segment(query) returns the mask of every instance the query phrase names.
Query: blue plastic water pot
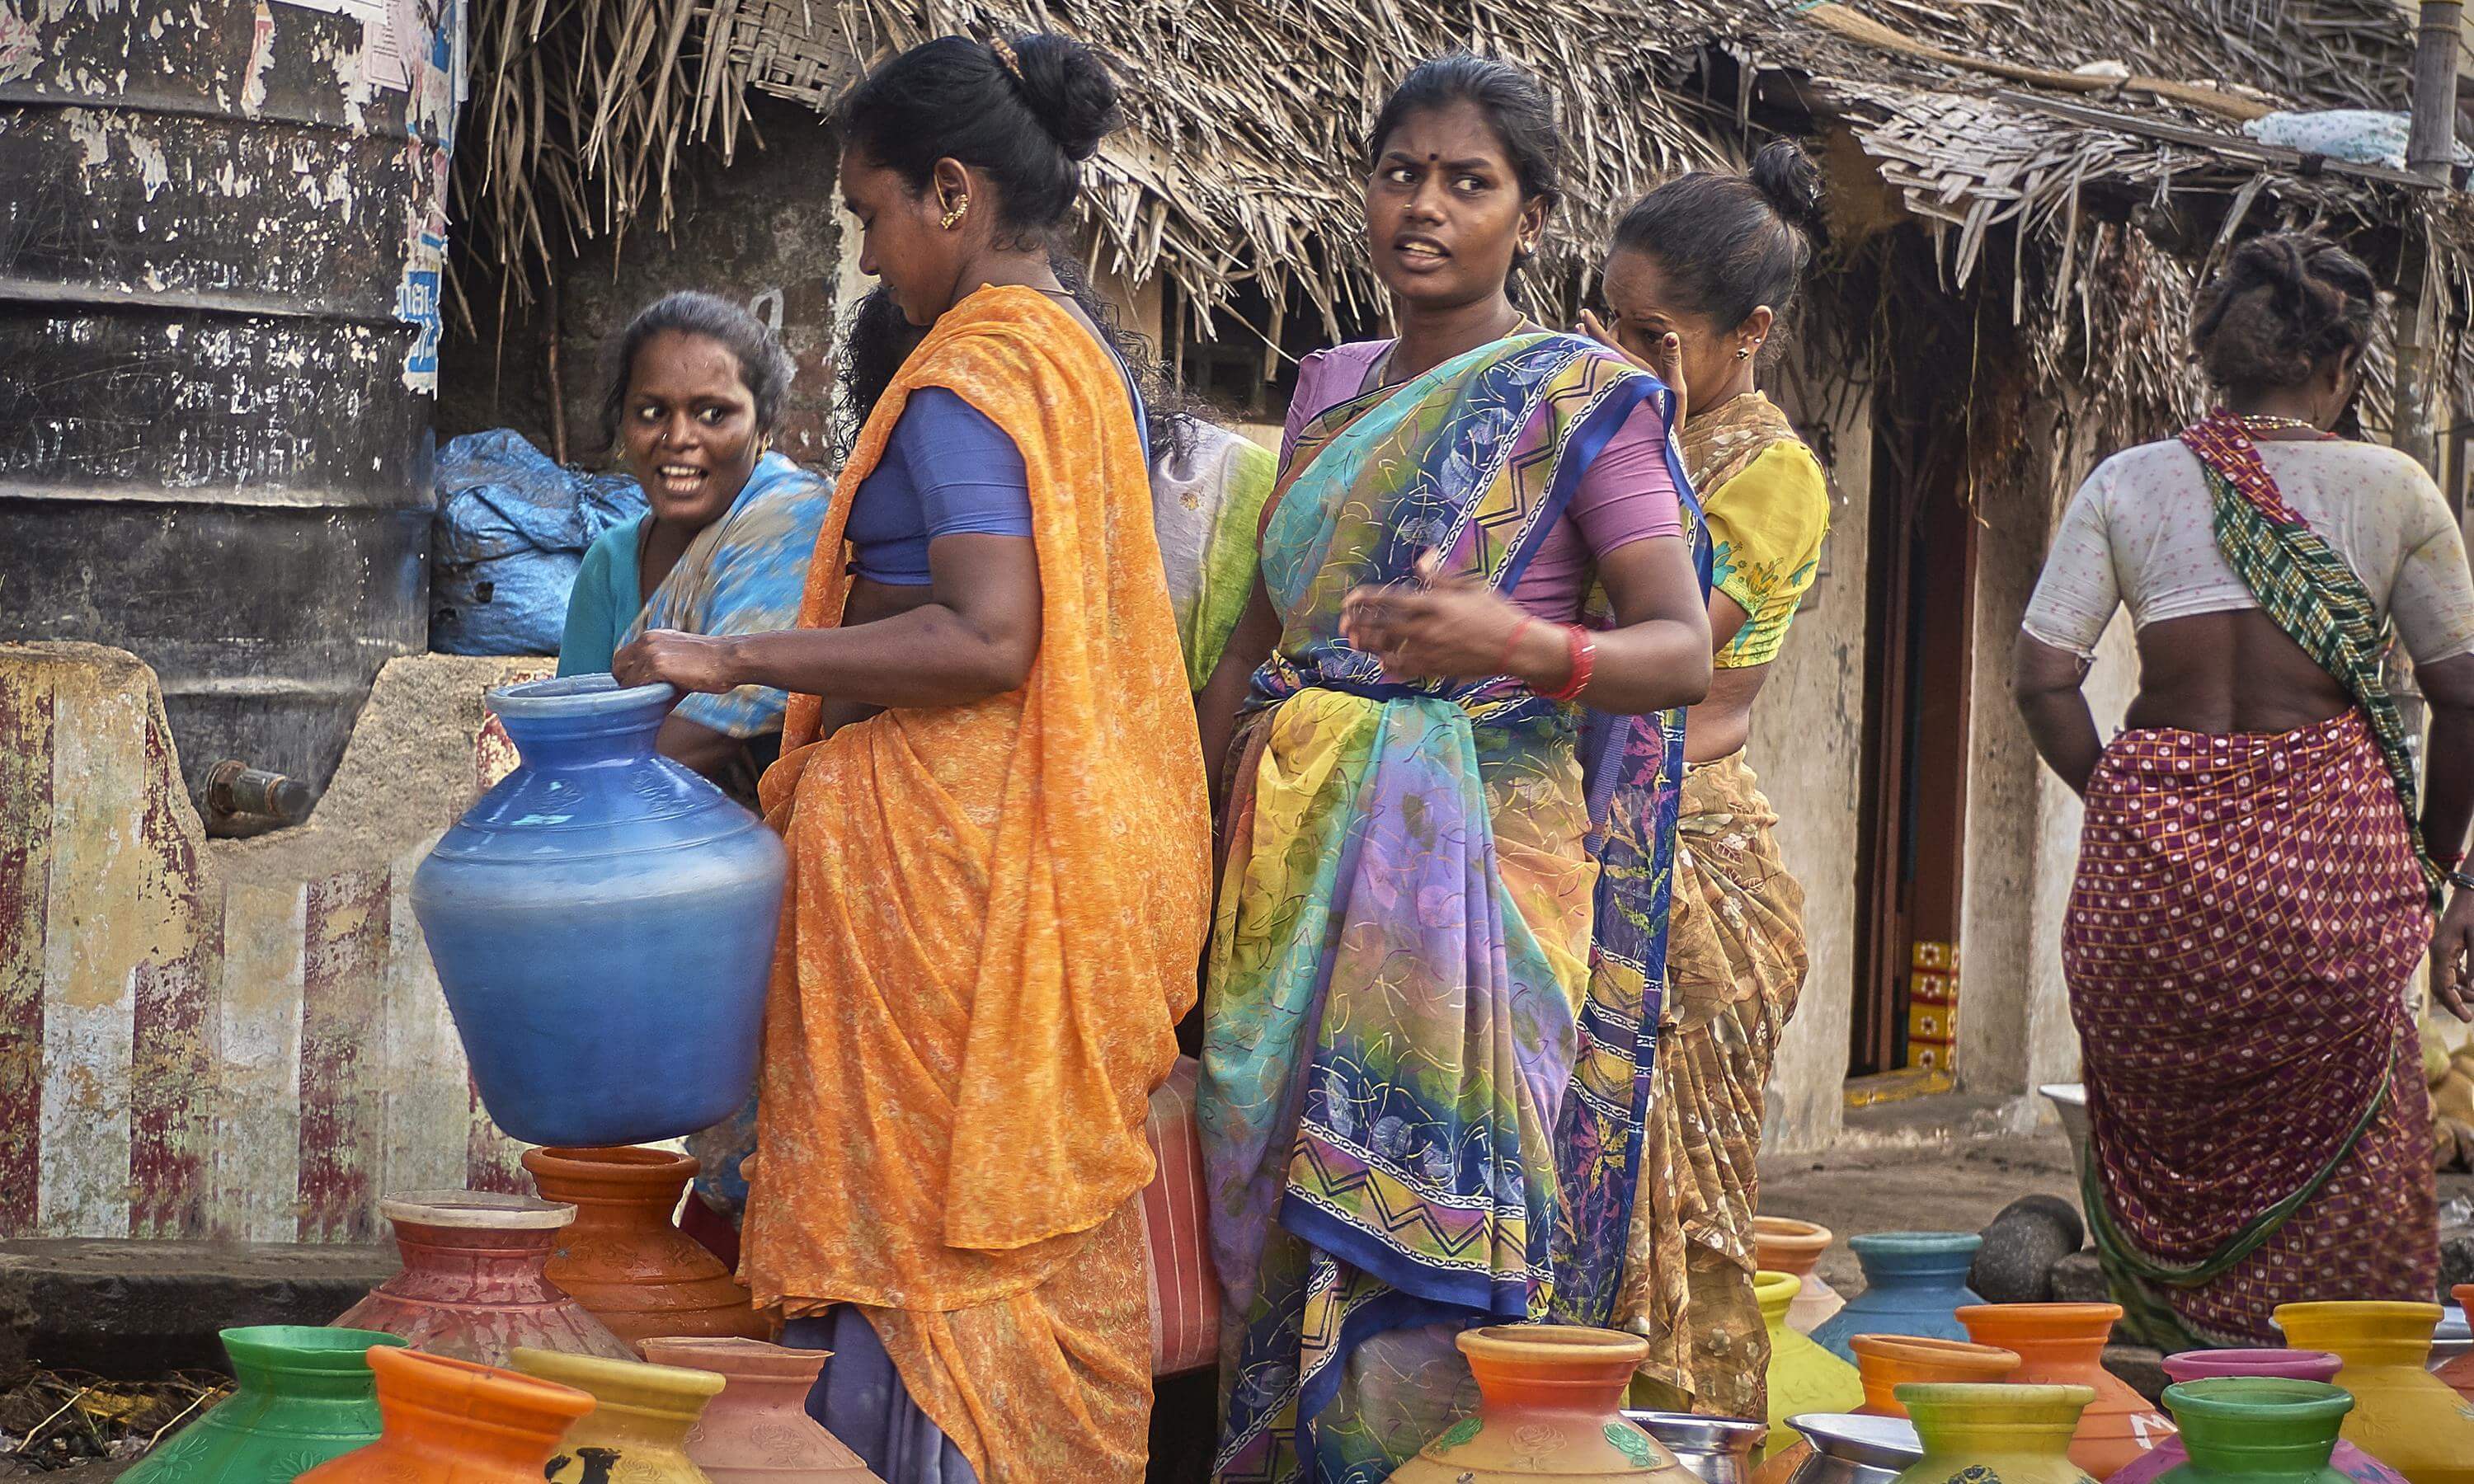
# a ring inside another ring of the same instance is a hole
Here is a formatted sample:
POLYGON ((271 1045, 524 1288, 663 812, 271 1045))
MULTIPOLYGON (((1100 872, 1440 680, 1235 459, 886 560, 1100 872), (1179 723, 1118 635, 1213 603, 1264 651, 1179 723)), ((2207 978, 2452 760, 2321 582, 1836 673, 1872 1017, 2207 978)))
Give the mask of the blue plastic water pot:
POLYGON ((690 769, 654 753, 655 736, 674 698, 667 684, 621 689, 608 674, 538 681, 491 692, 487 700, 521 754, 521 765, 468 810, 418 868, 410 897, 486 1109, 505 1134, 531 1144, 636 1144, 685 1136, 735 1113, 754 1089, 764 1003, 786 878, 787 851, 770 828, 690 769))

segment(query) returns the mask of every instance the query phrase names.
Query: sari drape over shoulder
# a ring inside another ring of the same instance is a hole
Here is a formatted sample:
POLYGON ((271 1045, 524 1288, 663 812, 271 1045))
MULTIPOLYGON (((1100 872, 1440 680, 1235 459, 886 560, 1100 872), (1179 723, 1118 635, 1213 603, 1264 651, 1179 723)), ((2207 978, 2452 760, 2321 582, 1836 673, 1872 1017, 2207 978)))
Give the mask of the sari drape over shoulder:
POLYGON ((1617 719, 1545 700, 1512 680, 1401 683, 1338 636, 1341 603, 1359 585, 1407 581, 1421 551, 1439 550, 1445 569, 1509 591, 1599 450, 1645 397, 1672 398, 1655 380, 1574 336, 1526 333, 1483 347, 1406 383, 1341 402, 1301 429, 1264 523, 1261 571, 1285 629, 1276 654, 1257 674, 1232 799, 1212 956, 1201 1109, 1225 1308, 1222 1480, 1380 1480, 1461 1411, 1467 1378, 1450 1335, 1468 1325, 1543 1317, 1603 1325, 1613 1307, 1638 1168, 1664 958, 1666 904, 1682 762, 1681 712, 1617 719))
POLYGON ((1031 289, 982 288, 937 322, 869 419, 825 518, 801 624, 837 624, 848 590, 842 538, 854 493, 880 458, 908 395, 926 386, 950 388, 1006 431, 1026 461, 1042 596, 1041 648, 1025 687, 971 706, 886 710, 819 739, 817 697, 791 699, 783 757, 763 781, 767 817, 789 845, 792 872, 770 1002, 743 1271, 758 1303, 796 1317, 846 1302, 863 1306, 918 1406, 963 1450, 982 1480, 1136 1479, 1142 1471, 1151 1388, 1137 1195, 1153 1171, 1143 1130, 1149 1092, 1169 1074, 1207 921, 1209 833, 1200 747, 1152 519, 1146 465, 1117 365, 1079 323, 1031 289))

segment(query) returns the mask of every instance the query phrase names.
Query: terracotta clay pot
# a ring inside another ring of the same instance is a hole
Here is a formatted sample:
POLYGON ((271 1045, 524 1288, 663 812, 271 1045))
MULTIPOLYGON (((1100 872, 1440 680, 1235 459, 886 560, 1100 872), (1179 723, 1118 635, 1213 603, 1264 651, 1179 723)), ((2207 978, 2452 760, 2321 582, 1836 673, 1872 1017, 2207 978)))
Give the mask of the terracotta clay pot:
POLYGON ((1786 1423, 1795 1415, 1853 1412, 1863 1403, 1865 1390, 1855 1367, 1786 1324, 1800 1281, 1786 1274, 1760 1272, 1756 1276, 1755 1294, 1763 1317, 1771 1351, 1766 1376, 1766 1417, 1770 1431, 1760 1455, 1765 1464, 1785 1454, 1808 1452, 1809 1444, 1786 1423))
POLYGON ((1833 1237, 1829 1228, 1792 1218, 1761 1215, 1755 1217, 1755 1240, 1758 1270, 1783 1273, 1798 1279, 1802 1285, 1787 1314, 1788 1327, 1807 1335, 1843 1308, 1847 1301, 1814 1271, 1833 1237))
POLYGON ((716 1484, 882 1484, 854 1451, 808 1414, 805 1401, 829 1356, 824 1351, 791 1349, 761 1341, 728 1338, 649 1338, 642 1344, 645 1359, 657 1365, 695 1369, 722 1375, 728 1384, 709 1404, 685 1444, 690 1457, 716 1484))
MULTIPOLYGON (((2162 1367, 2175 1384, 2228 1377, 2256 1377, 2326 1383, 2333 1381, 2342 1363, 2337 1355, 2325 1352, 2274 1349, 2192 1351, 2166 1357, 2162 1367)), ((2341 1438, 2336 1444, 2330 1465, 2351 1484, 2406 1484, 2404 1477, 2341 1438)), ((2167 1440, 2153 1451, 2112 1475, 2105 1484, 2147 1484, 2190 1459, 2181 1437, 2167 1440)), ((2189 1418, 2177 1410, 2175 1415, 2187 1427, 2189 1418)))
POLYGON ((686 1451, 686 1441, 710 1400, 725 1387, 724 1377, 712 1372, 521 1348, 514 1354, 514 1368, 524 1375, 588 1392, 597 1404, 574 1425, 546 1471, 549 1484, 582 1484, 622 1479, 631 1484, 710 1484, 686 1451))
MULTIPOLYGON (((2439 1368, 2435 1374, 2470 1402, 2474 1402, 2474 1350, 2469 1350, 2439 1368)), ((2474 1284, 2460 1284, 2451 1289, 2452 1298, 2470 1315, 2474 1315, 2474 1284)))
POLYGON ((546 1199, 573 1204, 578 1215, 546 1268, 547 1280, 585 1306, 620 1339, 631 1343, 653 1336, 738 1336, 768 1340, 773 1332, 770 1318, 752 1309, 750 1296, 709 1251, 677 1230, 669 1218, 698 1163, 691 1157, 649 1148, 614 1147, 528 1149, 521 1159, 546 1199))
POLYGON ((370 1444, 379 1433, 379 1416, 367 1354, 374 1346, 394 1347, 403 1343, 392 1334, 293 1325, 230 1328, 219 1334, 235 1377, 235 1390, 121 1474, 131 1484, 288 1484, 304 1471, 370 1444))
POLYGON ((1898 1474, 1896 1484, 2095 1484, 2073 1459, 2072 1444, 2083 1408, 2095 1400, 2091 1388, 2077 1385, 1974 1384, 1909 1384, 1900 1387, 1897 1399, 1907 1409, 1925 1449, 1924 1457, 1898 1474))
POLYGON ((1467 1357, 1480 1392, 1479 1413, 1453 1425, 1390 1476, 1398 1484, 1503 1484, 1551 1478, 1559 1484, 1694 1484, 1694 1477, 1675 1456, 1622 1414, 1623 1400, 1636 1367, 1649 1351, 1645 1339, 1617 1331, 1553 1325, 1494 1326, 1462 1332, 1456 1342, 1467 1357))
POLYGON ((2463 1398, 2425 1369, 2434 1332, 2443 1312, 2439 1304, 2398 1302, 2292 1303, 2275 1308, 2273 1320, 2294 1346, 2336 1352, 2343 1363, 2334 1383, 2353 1394, 2357 1404, 2342 1424, 2341 1436, 2415 1484, 2474 1484, 2474 1424, 2463 1398))
POLYGON ((468 1361, 407 1350, 372 1348, 367 1360, 376 1376, 382 1428, 378 1441, 301 1474, 297 1484, 542 1484, 545 1467, 572 1423, 593 1409, 594 1399, 583 1392, 468 1361))
POLYGON ((424 1352, 503 1367, 515 1347, 523 1346, 631 1359, 634 1352, 580 1304, 549 1283, 545 1272, 563 1231, 575 1219, 575 1207, 509 1194, 458 1190, 410 1192, 383 1199, 379 1210, 392 1224, 405 1269, 375 1289, 334 1324, 396 1334, 424 1352))
POLYGON ((1907 1415, 1896 1400, 1895 1387, 1907 1382, 1932 1383, 1999 1382, 2011 1376, 2021 1367, 2021 1355, 2008 1350, 1964 1342, 1924 1337, 1886 1335, 1857 1335, 1851 1340, 1864 1392, 1863 1414, 1895 1417, 1907 1415))
POLYGON ((2016 1352, 2022 1361, 2011 1380, 2020 1385, 2086 1386, 2095 1393, 2082 1414, 2069 1450, 2071 1458, 2086 1472, 2103 1477, 2116 1472, 2176 1433, 2176 1425, 2134 1389, 2103 1369, 2102 1352, 2122 1311, 2118 1304, 2055 1303, 1973 1305, 1956 1311, 1974 1341, 2016 1352))

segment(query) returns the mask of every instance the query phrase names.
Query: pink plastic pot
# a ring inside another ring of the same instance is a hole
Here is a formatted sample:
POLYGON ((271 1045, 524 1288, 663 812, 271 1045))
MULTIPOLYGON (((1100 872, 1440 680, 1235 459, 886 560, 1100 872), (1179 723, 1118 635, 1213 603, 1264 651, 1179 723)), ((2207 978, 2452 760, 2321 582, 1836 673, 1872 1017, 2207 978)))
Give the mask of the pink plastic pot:
MULTIPOLYGON (((2328 1352, 2282 1349, 2188 1351, 2166 1358, 2162 1365, 2173 1383, 2227 1376, 2271 1377, 2331 1383, 2343 1362, 2328 1352)), ((2112 1475, 2106 1484, 2148 1484, 2166 1472, 2189 1462, 2187 1450, 2177 1435, 2112 1475)), ((2330 1464, 2357 1484, 2407 1484, 2404 1476, 2365 1454, 2349 1442, 2339 1441, 2330 1464)))

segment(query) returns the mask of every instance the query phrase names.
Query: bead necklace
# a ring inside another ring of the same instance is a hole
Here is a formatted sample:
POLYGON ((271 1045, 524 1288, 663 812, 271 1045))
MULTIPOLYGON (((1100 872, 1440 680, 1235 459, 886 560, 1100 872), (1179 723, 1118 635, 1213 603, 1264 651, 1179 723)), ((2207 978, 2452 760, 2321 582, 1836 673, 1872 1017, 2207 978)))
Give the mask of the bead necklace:
POLYGON ((2245 430, 2255 432, 2285 431, 2299 431, 2316 434, 2323 432, 2317 424, 2307 419, 2283 416, 2251 414, 2238 416, 2245 430))

